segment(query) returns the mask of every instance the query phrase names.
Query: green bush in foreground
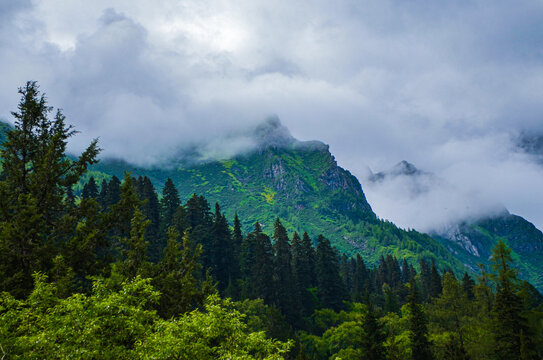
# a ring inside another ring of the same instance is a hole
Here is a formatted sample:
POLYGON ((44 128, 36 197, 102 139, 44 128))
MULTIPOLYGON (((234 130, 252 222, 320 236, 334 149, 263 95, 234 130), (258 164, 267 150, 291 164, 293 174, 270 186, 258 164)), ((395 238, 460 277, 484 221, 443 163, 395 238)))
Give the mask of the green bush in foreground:
POLYGON ((265 332, 249 332, 243 320, 244 316, 233 308, 233 304, 228 300, 222 300, 216 295, 208 297, 203 310, 196 310, 169 320, 161 319, 152 307, 160 299, 160 293, 154 290, 149 279, 138 278, 123 284, 121 291, 110 290, 102 281, 95 280, 91 295, 75 294, 65 299, 57 297, 55 284, 47 283, 45 275, 35 274, 35 288, 26 300, 17 300, 7 293, 3 293, 0 298, 0 356, 16 359, 215 359, 282 359, 291 344, 266 338, 265 332))

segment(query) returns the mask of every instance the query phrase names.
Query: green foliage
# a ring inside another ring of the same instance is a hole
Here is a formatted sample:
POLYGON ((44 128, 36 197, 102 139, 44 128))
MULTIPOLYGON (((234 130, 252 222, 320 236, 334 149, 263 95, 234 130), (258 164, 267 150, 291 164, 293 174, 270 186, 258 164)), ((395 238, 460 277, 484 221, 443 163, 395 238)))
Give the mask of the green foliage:
POLYGON ((160 295, 150 284, 150 280, 138 277, 123 284, 122 290, 113 291, 100 281, 94 281, 92 295, 76 294, 63 300, 55 296, 56 288, 53 284, 47 284, 45 275, 35 274, 35 287, 27 300, 16 300, 5 292, 0 299, 0 336, 3 353, 14 359, 64 359, 68 358, 89 359, 163 359, 180 358, 203 359, 281 359, 291 345, 266 338, 264 332, 248 332, 242 316, 230 302, 221 300, 217 297, 210 297, 205 304, 205 312, 194 311, 170 320, 161 320, 151 306, 159 301, 160 295))

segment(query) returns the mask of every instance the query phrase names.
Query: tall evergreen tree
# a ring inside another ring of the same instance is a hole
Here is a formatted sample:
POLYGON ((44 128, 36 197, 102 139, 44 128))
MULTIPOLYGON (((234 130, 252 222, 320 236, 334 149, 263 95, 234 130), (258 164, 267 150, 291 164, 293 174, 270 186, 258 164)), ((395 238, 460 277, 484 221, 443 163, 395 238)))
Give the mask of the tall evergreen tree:
POLYGON ((421 293, 420 295, 422 302, 426 302, 430 297, 431 275, 431 269, 429 265, 424 258, 420 258, 420 285, 421 293))
POLYGON ((107 189, 105 195, 104 204, 104 208, 107 208, 118 203, 120 199, 121 195, 121 188, 120 190, 121 183, 119 179, 115 176, 113 176, 109 182, 107 186, 107 189))
POLYGON ((168 231, 169 227, 173 225, 173 221, 174 215, 181 204, 178 192, 172 180, 169 177, 166 181, 162 191, 162 198, 160 202, 161 210, 161 224, 160 226, 161 230, 164 234, 168 231))
POLYGON ((36 82, 27 82, 26 86, 18 90, 21 97, 17 112, 12 113, 15 119, 15 127, 5 134, 7 138, 0 150, 2 161, 2 175, 0 183, 0 263, 0 291, 13 291, 18 296, 26 295, 33 285, 31 274, 35 271, 46 271, 51 268, 53 259, 59 253, 54 244, 67 239, 78 219, 71 217, 65 217, 70 208, 66 207, 64 199, 68 189, 73 187, 79 180, 89 165, 95 163, 99 150, 96 139, 76 160, 67 159, 66 152, 67 140, 76 133, 71 126, 66 125, 64 116, 59 109, 53 119, 48 118, 53 108, 47 106, 45 95, 40 95, 39 88, 36 82), (71 226, 65 226, 67 222, 71 222, 71 226), (65 229, 69 234, 62 234, 65 229))
POLYGON ((145 231, 150 222, 148 219, 147 221, 139 208, 135 208, 133 213, 134 213, 131 223, 130 236, 121 239, 122 251, 122 260, 116 264, 113 271, 121 275, 126 279, 133 279, 138 275, 145 277, 150 276, 150 264, 147 260, 147 255, 148 243, 145 239, 145 231))
POLYGON ((159 235, 160 207, 157 195, 155 191, 154 187, 149 178, 145 176, 141 181, 140 198, 142 202, 141 208, 144 215, 149 221, 149 225, 146 231, 146 237, 150 244, 149 255, 150 260, 156 264, 162 255, 165 245, 161 240, 163 239, 159 235))
POLYGON ((100 206, 102 211, 105 211, 107 207, 106 201, 107 196, 108 184, 106 179, 104 178, 101 183, 100 190, 98 197, 98 202, 100 206))
POLYGON ((228 286, 233 274, 232 269, 236 266, 232 263, 236 260, 234 254, 234 249, 232 246, 232 235, 230 231, 228 223, 225 217, 221 212, 219 204, 216 202, 212 226, 210 257, 210 267, 212 276, 218 283, 218 289, 222 295, 228 286))
POLYGON ((190 233, 186 231, 181 244, 178 240, 180 236, 173 225, 168 232, 168 238, 166 247, 164 251, 164 255, 157 265, 157 273, 153 280, 155 286, 161 293, 160 301, 158 311, 162 317, 168 319, 173 316, 177 316, 198 307, 202 306, 203 302, 207 296, 214 292, 212 282, 209 277, 202 277, 201 265, 199 259, 202 249, 201 244, 193 244, 190 239, 190 233))
POLYGON ((341 309, 343 304, 342 303, 345 298, 345 292, 339 271, 339 261, 337 252, 332 247, 328 239, 325 238, 320 234, 317 241, 316 258, 316 268, 318 291, 319 300, 322 307, 332 309, 337 311, 341 309))
POLYGON ((465 272, 463 277, 462 280, 462 287, 469 300, 473 300, 475 296, 474 293, 475 282, 467 272, 465 272))
POLYGON ((362 300, 366 293, 370 291, 370 277, 367 270, 366 266, 360 254, 357 254, 355 262, 355 270, 353 278, 353 294, 352 296, 354 301, 362 301, 362 300))
POLYGON ((379 322, 378 317, 373 304, 369 302, 366 313, 363 319, 362 324, 363 334, 361 342, 364 356, 365 359, 374 360, 382 360, 386 359, 386 354, 384 344, 386 337, 383 327, 379 322))
POLYGON ((251 277, 254 283, 253 287, 254 291, 253 296, 263 299, 268 305, 274 303, 275 297, 275 288, 273 278, 273 248, 270 239, 266 234, 262 232, 259 225, 257 225, 253 234, 252 235, 255 239, 254 243, 255 247, 255 261, 253 265, 251 277))
POLYGON ((308 316, 313 313, 314 305, 313 296, 309 290, 315 283, 315 272, 314 268, 315 262, 315 255, 313 246, 309 237, 305 232, 302 240, 296 232, 295 232, 292 239, 292 263, 294 274, 294 278, 296 282, 296 286, 300 294, 300 298, 303 316, 308 316))
POLYGON ((436 268, 434 260, 432 259, 431 271, 430 274, 429 295, 431 298, 435 298, 439 296, 442 292, 442 288, 441 277, 436 268))
POLYGON ((493 249, 491 257, 492 266, 495 273, 497 288, 495 303, 493 310, 494 322, 493 333, 496 341, 495 346, 495 355, 497 359, 503 360, 526 357, 533 359, 537 359, 537 352, 530 348, 534 347, 529 335, 531 332, 525 319, 522 314, 522 299, 517 295, 518 285, 518 281, 516 271, 511 265, 512 261, 511 250, 500 240, 493 249))
POLYGON ((428 333, 427 320, 424 314, 420 301, 417 288, 413 277, 410 281, 410 292, 408 298, 408 302, 407 306, 410 312, 408 325, 410 333, 409 333, 413 360, 429 360, 433 359, 433 355, 431 351, 430 343, 428 339, 428 333))
POLYGON ((296 323, 300 316, 299 312, 300 304, 300 300, 298 288, 295 283, 294 272, 292 264, 292 253, 287 232, 278 217, 274 225, 274 232, 273 236, 274 242, 274 275, 276 294, 276 303, 279 310, 283 313, 290 324, 296 323))
POLYGON ((444 275, 442 294, 436 298, 430 307, 430 313, 432 318, 450 334, 450 339, 445 345, 445 353, 447 357, 453 360, 465 360, 469 359, 465 346, 465 337, 466 327, 469 325, 466 320, 471 313, 470 304, 467 295, 453 274, 447 272, 444 275))
POLYGON ((88 181, 84 186, 82 190, 81 197, 84 199, 93 198, 97 198, 98 196, 98 190, 94 177, 91 176, 88 181))

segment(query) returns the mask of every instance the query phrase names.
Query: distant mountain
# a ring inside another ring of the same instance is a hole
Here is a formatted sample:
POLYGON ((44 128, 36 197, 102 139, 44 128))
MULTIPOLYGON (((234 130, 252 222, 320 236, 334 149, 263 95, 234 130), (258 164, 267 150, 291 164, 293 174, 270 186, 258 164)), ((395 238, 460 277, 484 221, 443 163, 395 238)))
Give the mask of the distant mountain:
MULTIPOLYGON (((416 265, 420 257, 433 257, 440 268, 450 268, 459 273, 467 269, 475 271, 477 262, 487 263, 490 250, 499 238, 504 239, 513 249, 515 258, 520 261, 521 275, 542 290, 543 284, 540 273, 543 268, 543 235, 532 224, 517 216, 504 213, 497 217, 456 224, 445 231, 431 236, 412 230, 402 230, 390 222, 378 219, 367 200, 359 181, 348 171, 338 166, 327 145, 318 141, 301 142, 292 137, 276 118, 272 118, 255 129, 252 135, 256 145, 252 151, 229 159, 201 161, 197 148, 190 155, 184 154, 166 164, 152 167, 142 167, 119 160, 107 159, 92 167, 85 177, 94 176, 98 183, 114 175, 122 179, 125 171, 131 172, 132 176, 148 176, 159 191, 168 177, 174 181, 184 201, 194 193, 203 195, 212 203, 219 202, 230 220, 238 213, 245 231, 249 231, 257 220, 264 226, 264 231, 271 233, 275 217, 280 217, 289 231, 307 231, 313 239, 319 234, 327 236, 340 251, 350 255, 360 253, 367 262, 376 264, 382 255, 393 254, 400 258, 405 257, 416 265)), ((406 161, 402 161, 389 171, 373 174, 373 181, 383 181, 388 177, 407 176, 412 179, 414 190, 423 192, 428 184, 440 184, 443 180, 430 173, 422 171, 406 161)))
MULTIPOLYGON (((478 262, 488 266, 492 248, 501 239, 511 248, 522 279, 528 280, 539 289, 543 289, 543 233, 530 222, 519 216, 511 214, 503 207, 498 211, 494 211, 488 214, 466 215, 462 220, 431 232, 432 236, 451 251, 457 258, 469 268, 475 271, 478 267, 478 262)), ((369 175, 369 182, 382 182, 400 177, 404 180, 402 184, 408 184, 407 188, 414 194, 421 194, 427 191, 431 191, 433 187, 443 187, 452 188, 447 182, 431 173, 420 170, 406 161, 402 161, 389 170, 369 175)))
POLYGON ((138 167, 119 160, 105 160, 93 167, 89 174, 99 178, 114 175, 121 177, 125 171, 130 171, 133 176, 147 176, 160 189, 168 177, 173 179, 184 201, 194 193, 205 196, 211 203, 218 202, 225 211, 227 216, 232 220, 235 212, 239 214, 244 230, 249 231, 257 220, 264 225, 264 231, 272 232, 274 220, 279 216, 289 231, 307 231, 313 239, 319 234, 326 235, 340 251, 352 255, 359 253, 370 263, 377 263, 382 255, 393 254, 399 257, 406 257, 416 264, 419 257, 434 257, 440 267, 463 271, 464 266, 454 258, 448 249, 430 236, 413 231, 405 231, 388 222, 378 219, 367 201, 359 181, 348 171, 338 166, 327 145, 317 141, 302 142, 294 139, 275 117, 256 128, 253 134, 256 146, 252 151, 229 159, 206 161, 192 161, 184 157, 163 166, 151 167, 138 167))
POLYGON ((528 154, 532 155, 536 157, 539 163, 543 164, 543 134, 521 134, 517 140, 517 144, 520 150, 528 154))
POLYGON ((501 239, 512 249, 514 258, 522 279, 526 279, 539 289, 543 289, 543 233, 530 222, 519 216, 504 211, 501 215, 482 218, 453 225, 445 232, 434 234, 434 237, 450 250, 454 255, 470 268, 476 269, 479 262, 488 265, 492 247, 501 239))

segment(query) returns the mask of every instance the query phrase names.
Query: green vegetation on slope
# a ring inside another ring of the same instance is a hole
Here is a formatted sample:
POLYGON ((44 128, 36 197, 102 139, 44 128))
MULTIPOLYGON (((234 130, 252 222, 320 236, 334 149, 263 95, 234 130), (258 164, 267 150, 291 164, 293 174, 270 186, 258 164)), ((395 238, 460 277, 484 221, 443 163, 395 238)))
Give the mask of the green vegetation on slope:
POLYGON ((358 180, 347 171, 339 167, 325 144, 318 142, 295 142, 289 146, 281 147, 270 146, 229 160, 208 162, 191 165, 180 164, 169 168, 139 168, 120 161, 105 161, 93 167, 92 170, 122 177, 124 171, 130 171, 133 176, 148 176, 159 189, 168 177, 172 179, 178 190, 182 199, 186 200, 194 193, 205 196, 211 203, 219 202, 228 219, 233 219, 235 213, 239 214, 245 232, 249 231, 256 221, 262 224, 264 231, 270 229, 278 216, 290 233, 307 231, 314 240, 320 234, 326 234, 337 248, 348 255, 359 253, 371 264, 376 264, 382 255, 392 254, 400 258, 406 257, 417 264, 419 257, 434 258, 440 267, 462 272, 464 267, 445 247, 429 236, 415 231, 406 231, 398 228, 392 223, 378 219, 367 202, 358 180))

